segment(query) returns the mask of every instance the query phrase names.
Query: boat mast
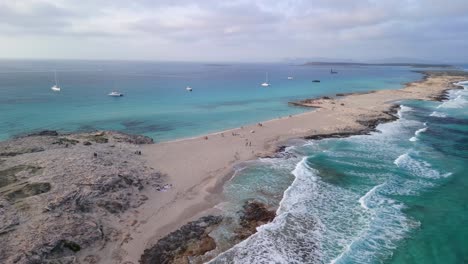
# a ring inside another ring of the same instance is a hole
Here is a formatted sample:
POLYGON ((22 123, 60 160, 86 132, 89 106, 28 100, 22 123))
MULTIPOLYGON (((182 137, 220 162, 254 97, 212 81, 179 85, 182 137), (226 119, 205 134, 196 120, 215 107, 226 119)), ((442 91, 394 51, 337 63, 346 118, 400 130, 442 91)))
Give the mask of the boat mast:
POLYGON ((54 72, 55 80, 55 86, 58 87, 57 73, 56 69, 54 72))

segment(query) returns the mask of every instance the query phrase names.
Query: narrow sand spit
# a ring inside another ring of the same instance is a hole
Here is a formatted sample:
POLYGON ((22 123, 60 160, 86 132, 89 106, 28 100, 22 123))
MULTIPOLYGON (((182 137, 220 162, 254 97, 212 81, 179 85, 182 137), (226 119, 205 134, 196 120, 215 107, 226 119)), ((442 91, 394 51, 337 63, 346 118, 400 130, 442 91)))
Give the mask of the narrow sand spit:
POLYGON ((189 221, 194 220, 204 215, 215 213, 214 205, 222 199, 220 193, 223 184, 233 174, 233 166, 237 163, 273 154, 287 139, 320 136, 326 136, 332 134, 354 134, 366 132, 378 123, 396 119, 391 113, 398 101, 408 99, 441 100, 446 90, 456 88, 453 83, 467 78, 466 73, 460 72, 435 72, 426 74, 423 80, 407 84, 404 88, 397 90, 384 90, 368 93, 307 100, 293 103, 302 106, 313 107, 313 111, 289 117, 285 117, 222 132, 186 139, 142 146, 142 155, 149 165, 168 176, 168 181, 172 184, 171 188, 164 192, 147 193, 148 201, 138 208, 138 214, 129 211, 121 218, 138 224, 124 227, 129 239, 119 242, 108 243, 105 248, 82 252, 86 254, 98 254, 103 263, 137 263, 144 250, 152 246, 160 239, 189 221))

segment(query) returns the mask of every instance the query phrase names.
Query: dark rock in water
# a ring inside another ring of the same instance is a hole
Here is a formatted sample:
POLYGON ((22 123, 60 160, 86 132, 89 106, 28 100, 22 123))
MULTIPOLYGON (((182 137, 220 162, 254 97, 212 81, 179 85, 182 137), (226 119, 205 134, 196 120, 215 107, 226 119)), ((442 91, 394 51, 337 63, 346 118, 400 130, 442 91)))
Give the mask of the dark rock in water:
POLYGON ((278 146, 275 150, 273 155, 265 155, 261 157, 264 158, 282 158, 287 159, 296 157, 297 156, 293 153, 286 151, 287 146, 278 146))
POLYGON ((167 263, 190 263, 189 257, 200 256, 216 248, 216 245, 213 239, 208 235, 211 230, 221 222, 223 218, 220 216, 206 216, 183 226, 178 230, 159 240, 155 245, 150 248, 146 249, 141 257, 140 262, 142 264, 167 263))
POLYGON ((319 80, 314 80, 311 82, 319 83, 321 81, 319 80))
POLYGON ((28 136, 57 136, 60 134, 56 131, 52 130, 44 130, 42 131, 41 131, 34 133, 29 134, 28 136))
POLYGON ((397 118, 396 114, 397 114, 401 106, 397 104, 393 104, 395 105, 392 105, 388 111, 384 111, 384 113, 395 118, 394 119, 395 121, 397 118))
POLYGON ((395 107, 392 107, 389 111, 383 112, 388 115, 380 117, 371 119, 363 120, 357 120, 358 123, 368 128, 366 132, 368 132, 375 131, 376 127, 380 124, 397 120, 399 118, 392 114, 398 110, 394 110, 399 108, 399 106, 395 107))
POLYGON ((446 90, 444 91, 438 95, 431 98, 433 99, 433 100, 441 102, 444 101, 448 100, 449 98, 448 90, 446 90))
POLYGON ((256 232, 256 228, 261 225, 271 222, 274 218, 276 216, 275 211, 269 210, 267 209, 266 205, 260 202, 251 200, 246 202, 243 207, 243 211, 241 212, 240 223, 240 228, 236 232, 236 238, 240 240, 244 240, 256 232))
POLYGON ((92 143, 88 141, 84 141, 83 144, 83 145, 88 146, 92 145, 92 143))
POLYGON ((306 139, 309 140, 319 140, 329 138, 342 138, 351 136, 359 134, 358 132, 352 131, 350 132, 341 132, 326 134, 320 134, 303 137, 306 139))
POLYGON ((275 151, 275 152, 279 153, 277 152, 284 152, 286 150, 287 146, 283 146, 285 145, 281 146, 278 146, 275 151))

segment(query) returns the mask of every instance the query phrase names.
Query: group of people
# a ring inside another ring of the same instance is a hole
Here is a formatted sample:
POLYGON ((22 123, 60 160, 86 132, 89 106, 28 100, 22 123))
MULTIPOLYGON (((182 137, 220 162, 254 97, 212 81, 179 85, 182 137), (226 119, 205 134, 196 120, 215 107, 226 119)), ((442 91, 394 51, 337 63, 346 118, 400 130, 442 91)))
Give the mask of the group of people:
MULTIPOLYGON (((252 142, 247 140, 246 138, 246 141, 245 146, 252 146, 252 142)), ((231 132, 232 136, 240 136, 240 134, 239 133, 231 132)), ((263 127, 263 124, 261 123, 257 123, 257 126, 262 127, 263 127)), ((224 133, 220 133, 221 137, 225 137, 224 133)), ((206 140, 208 140, 208 136, 206 136, 202 137, 206 140)), ((255 133, 254 129, 253 131, 252 129, 251 133, 255 133)), ((243 129, 244 127, 242 126, 239 128, 243 129)))

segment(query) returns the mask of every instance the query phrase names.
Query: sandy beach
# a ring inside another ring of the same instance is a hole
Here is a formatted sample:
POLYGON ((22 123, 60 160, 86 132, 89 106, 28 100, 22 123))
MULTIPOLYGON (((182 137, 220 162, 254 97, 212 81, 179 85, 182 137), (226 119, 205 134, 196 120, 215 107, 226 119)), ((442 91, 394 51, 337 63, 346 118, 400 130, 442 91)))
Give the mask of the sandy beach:
POLYGON ((396 119, 389 111, 401 100, 411 99, 428 100, 436 100, 441 98, 446 90, 456 88, 452 83, 467 79, 463 73, 451 72, 428 74, 420 81, 407 84, 404 88, 396 90, 384 90, 367 93, 307 100, 294 103, 311 108, 312 111, 297 115, 271 120, 234 129, 193 138, 142 146, 142 156, 150 166, 167 175, 167 180, 171 185, 165 192, 146 191, 147 201, 136 210, 130 210, 121 217, 122 235, 125 239, 107 243, 105 248, 82 252, 82 257, 91 254, 98 254, 103 263, 137 263, 144 250, 152 246, 161 238, 186 223, 204 215, 216 213, 215 205, 223 199, 220 194, 224 182, 232 177, 235 165, 245 161, 274 154, 277 149, 289 139, 319 136, 326 136, 332 134, 356 134, 365 132, 378 123, 396 119))

